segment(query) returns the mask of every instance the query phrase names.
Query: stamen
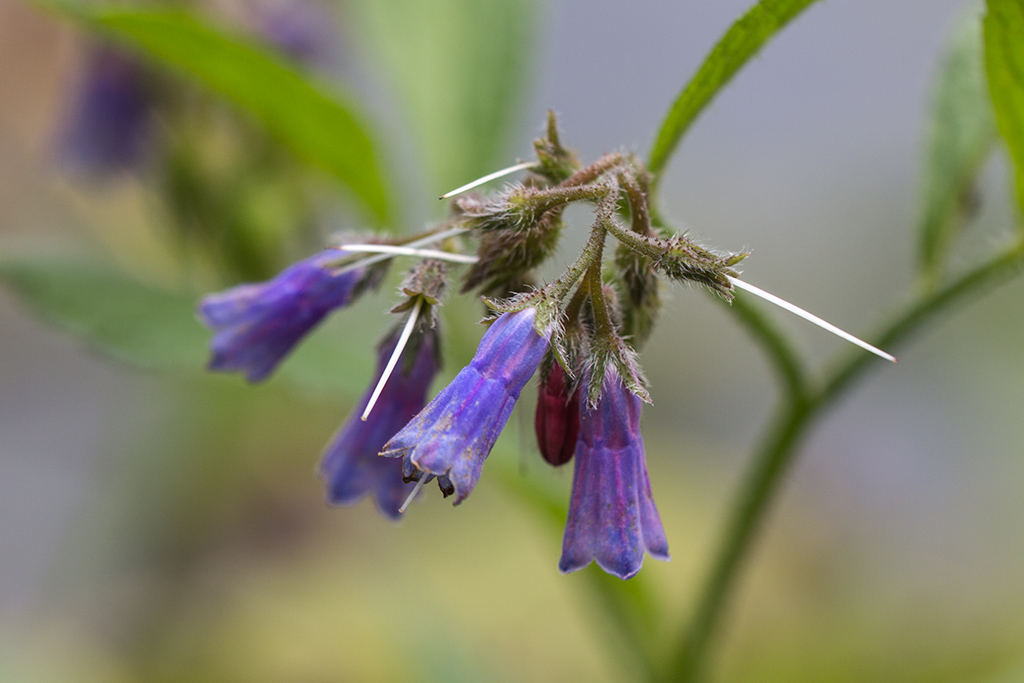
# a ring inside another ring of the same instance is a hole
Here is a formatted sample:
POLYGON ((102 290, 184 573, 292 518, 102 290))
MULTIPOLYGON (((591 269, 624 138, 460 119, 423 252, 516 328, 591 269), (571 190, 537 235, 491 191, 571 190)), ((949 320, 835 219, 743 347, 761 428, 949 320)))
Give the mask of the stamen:
POLYGON ((442 195, 439 199, 443 200, 475 188, 481 185, 496 179, 515 172, 532 168, 539 166, 539 162, 523 162, 484 176, 442 195))
POLYGON ((366 421, 379 396, 382 391, 410 337, 424 302, 421 297, 412 310, 402 332, 394 350, 361 416, 361 421, 366 421))
POLYGON ((762 298, 821 327, 826 330, 878 356, 895 363, 897 358, 873 346, 799 307, 744 281, 728 276, 733 285, 762 298))
POLYGON ((421 477, 417 482, 413 490, 397 511, 403 515, 414 499, 423 487, 433 476, 424 472, 421 477))
POLYGON ((476 256, 429 249, 420 249, 404 246, 365 243, 340 245, 336 248, 346 251, 414 256, 425 258, 431 258, 469 264, 475 263, 480 259, 476 256))
MULTIPOLYGON (((415 240, 403 246, 407 248, 416 248, 444 240, 465 233, 469 229, 462 227, 456 227, 415 240)), ((337 269, 334 273, 338 274, 358 268, 363 268, 392 258, 394 254, 386 253, 378 253, 376 255, 360 260, 337 269)), ((341 250, 341 247, 331 247, 332 249, 341 250)))

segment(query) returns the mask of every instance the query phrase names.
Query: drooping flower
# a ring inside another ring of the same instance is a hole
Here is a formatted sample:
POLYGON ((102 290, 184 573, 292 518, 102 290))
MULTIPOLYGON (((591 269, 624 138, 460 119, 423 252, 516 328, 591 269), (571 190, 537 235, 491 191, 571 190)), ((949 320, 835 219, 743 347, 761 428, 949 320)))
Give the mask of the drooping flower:
POLYGON ((576 446, 579 429, 579 388, 570 386, 569 379, 559 362, 553 362, 547 375, 540 384, 535 416, 535 431, 541 456, 549 463, 558 467, 566 463, 572 458, 576 446))
POLYGON ((338 250, 326 250, 292 265, 267 282, 240 285, 222 292, 205 296, 199 306, 199 315, 204 323, 216 332, 211 344, 212 356, 208 366, 211 370, 244 372, 250 382, 257 382, 268 376, 287 353, 332 310, 347 305, 363 290, 377 281, 377 271, 361 268, 339 270, 334 266, 348 254, 338 250))
POLYGON ((669 560, 667 541, 651 492, 639 423, 642 401, 625 387, 614 368, 609 367, 605 376, 600 400, 596 408, 590 409, 584 400, 580 405, 580 431, 576 449, 573 485, 559 568, 564 573, 580 570, 593 560, 605 571, 623 579, 631 578, 641 569, 645 552, 658 559, 669 560))
POLYGON ((414 418, 385 445, 381 454, 388 457, 402 458, 406 479, 436 476, 445 494, 455 493, 455 505, 463 501, 479 479, 484 462, 509 418, 523 387, 536 370, 549 346, 550 330, 543 336, 535 329, 536 308, 526 308, 520 312, 502 314, 485 334, 471 363, 414 418))
POLYGON ((59 142, 63 161, 74 170, 93 172, 105 172, 135 167, 143 160, 152 136, 152 117, 153 97, 141 63, 130 55, 118 49, 103 46, 95 49, 88 57, 88 63, 59 142))
MULTIPOLYGON (((326 448, 321 461, 320 473, 327 483, 327 499, 333 505, 353 505, 368 494, 373 496, 377 509, 392 520, 400 518, 400 508, 414 487, 404 482, 401 461, 378 456, 386 441, 424 407, 429 386, 438 369, 439 350, 435 331, 429 330, 411 344, 412 356, 403 360, 384 385, 374 409, 365 421, 360 418, 369 401, 377 382, 372 383, 360 402, 326 448)), ((383 341, 378 348, 377 381, 381 377, 398 341, 397 331, 383 341)))

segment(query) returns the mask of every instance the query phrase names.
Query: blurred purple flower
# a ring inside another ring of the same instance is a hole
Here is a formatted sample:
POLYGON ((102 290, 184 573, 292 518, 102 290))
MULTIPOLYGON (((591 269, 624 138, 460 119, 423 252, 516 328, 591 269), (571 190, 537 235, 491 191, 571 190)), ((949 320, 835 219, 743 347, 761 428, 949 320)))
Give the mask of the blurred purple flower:
POLYGON ((446 495, 455 494, 455 505, 465 499, 479 479, 484 462, 505 425, 524 386, 535 371, 548 348, 549 335, 541 336, 534 327, 536 309, 528 308, 520 312, 502 314, 486 332, 471 363, 414 418, 383 447, 382 455, 402 459, 406 479, 418 479, 425 475, 437 476, 446 495))
POLYGON ((72 169, 94 172, 106 172, 138 166, 145 156, 151 140, 152 126, 152 93, 146 81, 145 71, 135 58, 119 49, 104 46, 96 48, 88 58, 88 64, 78 88, 72 108, 59 142, 63 159, 72 169))
POLYGON ((639 423, 642 401, 624 386, 616 371, 609 366, 603 383, 600 401, 595 409, 588 409, 586 401, 580 401, 580 431, 576 448, 573 485, 559 568, 564 573, 580 570, 593 560, 605 571, 623 579, 631 578, 641 569, 645 552, 658 559, 669 560, 667 541, 651 492, 639 423))
POLYGON ((323 6, 310 0, 277 0, 256 6, 256 30, 268 41, 285 55, 301 64, 319 66, 327 66, 332 60, 338 35, 334 19, 323 6))
POLYGON ((360 418, 395 348, 399 336, 396 331, 378 346, 378 365, 375 379, 360 402, 325 450, 320 467, 320 474, 327 482, 327 498, 331 504, 352 506, 368 494, 372 495, 380 513, 394 520, 400 517, 399 509, 414 487, 403 482, 402 461, 378 456, 385 442, 424 407, 429 386, 439 367, 437 336, 432 329, 414 341, 415 358, 401 360, 398 367, 385 384, 377 402, 366 421, 360 418))
POLYGON ((332 310, 348 305, 368 284, 368 270, 361 267, 338 272, 332 266, 349 254, 338 250, 326 250, 290 266, 271 280, 263 283, 245 284, 203 298, 198 306, 202 322, 216 332, 211 344, 212 356, 208 366, 211 370, 229 372, 245 372, 249 381, 258 382, 270 374, 286 354, 332 310))

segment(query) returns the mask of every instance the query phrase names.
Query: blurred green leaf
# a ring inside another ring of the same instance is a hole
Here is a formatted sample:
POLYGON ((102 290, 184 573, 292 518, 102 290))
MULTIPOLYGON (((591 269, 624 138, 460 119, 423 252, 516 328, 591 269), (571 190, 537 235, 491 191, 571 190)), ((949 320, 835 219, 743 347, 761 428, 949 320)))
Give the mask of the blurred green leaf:
POLYGON ((994 108, 999 131, 1006 142, 1016 171, 1016 188, 1019 207, 1024 208, 1024 0, 987 0, 988 12, 984 22, 985 59, 990 95, 994 108))
POLYGON ((343 183, 377 223, 384 224, 390 219, 390 199, 381 174, 378 151, 353 103, 336 92, 329 93, 313 83, 281 59, 264 52, 255 41, 222 31, 181 10, 150 7, 113 6, 65 2, 60 0, 39 0, 43 5, 143 50, 151 57, 191 77, 253 115, 280 142, 291 150, 299 159, 332 175, 343 183))
POLYGON ((996 131, 984 73, 980 3, 974 6, 959 23, 949 41, 939 69, 931 104, 922 193, 923 209, 920 231, 920 265, 925 274, 934 279, 938 274, 947 251, 972 206, 972 191, 980 168, 996 142, 996 131))
POLYGON ((146 285, 104 261, 61 257, 5 255, 0 261, 0 279, 23 303, 45 320, 83 339, 91 345, 119 359, 147 367, 204 367, 208 334, 195 318, 195 298, 146 285))
POLYGON ((657 181, 683 135, 704 108, 746 62, 752 57, 782 28, 815 0, 762 0, 731 26, 707 56, 697 72, 686 85, 670 108, 657 134, 648 158, 648 167, 657 181))
MULTIPOLYGON (((195 313, 198 296, 149 285, 101 258, 43 255, 5 255, 0 258, 0 281, 40 318, 118 360, 149 369, 191 369, 202 373, 207 361, 212 333, 199 322, 195 313)), ((281 365, 276 374, 295 386, 320 392, 355 396, 364 389, 373 360, 374 339, 385 329, 381 320, 357 320, 380 313, 364 310, 346 312, 346 321, 329 321, 310 334, 281 365)), ((244 381, 236 376, 232 381, 244 381)))
POLYGON ((518 119, 518 103, 529 64, 537 0, 353 0, 351 7, 367 51, 381 56, 422 147, 432 192, 440 193, 505 164, 510 129, 518 119))

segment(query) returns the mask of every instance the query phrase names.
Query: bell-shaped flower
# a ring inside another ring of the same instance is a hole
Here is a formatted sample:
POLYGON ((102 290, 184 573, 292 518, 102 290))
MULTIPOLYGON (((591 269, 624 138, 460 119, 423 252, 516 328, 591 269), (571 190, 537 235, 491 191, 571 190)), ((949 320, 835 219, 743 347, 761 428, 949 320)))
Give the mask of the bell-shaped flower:
POLYGON ((455 494, 455 505, 464 500, 479 479, 484 462, 505 425, 524 386, 536 370, 548 348, 551 330, 542 335, 535 329, 536 308, 527 308, 518 312, 502 314, 485 334, 471 363, 414 418, 383 447, 382 456, 402 458, 406 479, 437 476, 444 492, 455 494))
POLYGON ((293 264, 268 282, 245 284, 203 298, 198 308, 202 322, 216 332, 211 344, 212 356, 207 367, 214 371, 244 372, 250 382, 258 382, 267 377, 298 342, 332 310, 349 304, 373 277, 366 268, 337 269, 336 265, 347 253, 339 250, 327 250, 293 264))
POLYGON ((379 345, 376 381, 369 388, 356 408, 325 450, 321 461, 320 474, 327 481, 327 502, 338 505, 353 505, 368 494, 372 495, 379 512, 393 520, 401 517, 400 508, 413 490, 413 485, 403 482, 402 461, 378 456, 385 442, 424 407, 429 386, 439 367, 437 335, 432 329, 415 337, 408 348, 407 357, 401 358, 395 370, 383 386, 372 410, 365 420, 361 418, 398 342, 398 334, 392 334, 379 345))
POLYGON ((586 401, 580 402, 580 425, 575 457, 573 485, 559 568, 564 573, 580 570, 593 560, 605 571, 623 579, 631 578, 641 569, 645 551, 658 559, 669 560, 666 537, 652 496, 639 424, 642 401, 625 387, 614 368, 608 367, 597 408, 589 409, 586 401))

